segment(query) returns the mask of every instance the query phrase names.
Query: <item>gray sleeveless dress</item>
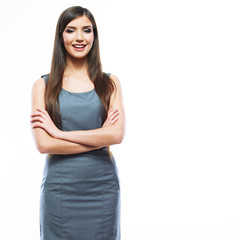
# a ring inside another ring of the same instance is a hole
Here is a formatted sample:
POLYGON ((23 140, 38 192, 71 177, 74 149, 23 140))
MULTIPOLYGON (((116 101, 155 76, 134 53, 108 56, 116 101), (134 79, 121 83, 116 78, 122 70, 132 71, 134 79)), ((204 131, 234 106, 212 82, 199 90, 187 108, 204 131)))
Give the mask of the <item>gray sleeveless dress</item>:
MULTIPOLYGON (((117 167, 114 158, 110 157, 106 148, 102 148, 84 153, 65 155, 47 155, 43 173, 43 178, 41 187, 40 210, 40 230, 41 240, 120 240, 120 188, 117 167)), ((64 131, 97 129, 101 127, 103 123, 102 121, 103 105, 94 89, 88 92, 78 93, 69 92, 62 89, 59 96, 60 113, 62 121, 62 130, 64 131)), ((46 83, 48 79, 48 75, 42 75, 46 83)))

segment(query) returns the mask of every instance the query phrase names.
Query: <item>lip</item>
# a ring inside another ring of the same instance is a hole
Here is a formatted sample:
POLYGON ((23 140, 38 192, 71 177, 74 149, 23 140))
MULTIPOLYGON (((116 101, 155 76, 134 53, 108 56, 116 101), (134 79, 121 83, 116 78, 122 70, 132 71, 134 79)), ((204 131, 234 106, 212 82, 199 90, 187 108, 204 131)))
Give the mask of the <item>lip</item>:
POLYGON ((77 51, 82 51, 86 48, 86 44, 73 44, 73 46, 72 44, 73 48, 77 51), (79 46, 82 48, 77 47, 75 46, 79 46))

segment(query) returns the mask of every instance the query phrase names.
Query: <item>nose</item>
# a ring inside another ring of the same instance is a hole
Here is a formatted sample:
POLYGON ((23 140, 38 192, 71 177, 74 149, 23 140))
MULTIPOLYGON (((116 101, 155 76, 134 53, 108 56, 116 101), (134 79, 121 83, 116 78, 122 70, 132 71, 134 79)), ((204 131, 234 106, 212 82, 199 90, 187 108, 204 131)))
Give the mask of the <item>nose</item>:
POLYGON ((77 31, 76 37, 76 41, 82 42, 83 40, 83 36, 82 31, 77 31))

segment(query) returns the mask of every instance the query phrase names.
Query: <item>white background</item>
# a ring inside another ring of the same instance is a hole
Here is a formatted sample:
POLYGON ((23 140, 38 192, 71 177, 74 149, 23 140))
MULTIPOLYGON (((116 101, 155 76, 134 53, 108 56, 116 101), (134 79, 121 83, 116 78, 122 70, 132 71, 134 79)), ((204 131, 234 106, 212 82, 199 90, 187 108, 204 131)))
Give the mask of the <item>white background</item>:
POLYGON ((1 155, 0 180, 0 239, 39 239, 39 223, 38 219, 40 184, 45 156, 37 152, 33 142, 30 126, 31 87, 34 81, 49 72, 56 22, 61 12, 68 7, 78 5, 88 8, 94 15, 99 28, 101 55, 104 71, 113 73, 119 77, 122 85, 126 116, 127 130, 124 142, 112 148, 118 166, 121 183, 122 205, 122 240, 199 240, 240 240, 240 154, 239 150, 240 138, 239 88, 240 40, 239 26, 240 18, 238 1, 228 0, 176 0, 154 1, 99 0, 77 1, 70 0, 46 1, 14 0, 1 3, 0 51, 1 55, 0 98, 1 155))

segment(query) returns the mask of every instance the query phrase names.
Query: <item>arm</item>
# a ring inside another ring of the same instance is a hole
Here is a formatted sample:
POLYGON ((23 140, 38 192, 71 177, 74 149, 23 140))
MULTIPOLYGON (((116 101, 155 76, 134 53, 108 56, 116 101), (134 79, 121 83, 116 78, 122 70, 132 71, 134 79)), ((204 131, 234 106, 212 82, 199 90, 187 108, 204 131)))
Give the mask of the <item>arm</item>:
MULTIPOLYGON (((85 152, 93 150, 99 148, 87 145, 75 143, 64 140, 54 138, 47 133, 46 131, 41 128, 33 128, 32 131, 36 146, 40 153, 59 154, 72 154, 85 152)), ((45 109, 44 97, 45 87, 44 79, 38 79, 34 84, 32 90, 32 112, 33 112, 38 108, 45 109)))
POLYGON ((35 121, 34 127, 43 128, 47 132, 53 137, 60 140, 64 140, 80 144, 89 145, 97 147, 101 147, 121 143, 124 133, 124 113, 123 106, 122 102, 121 89, 119 81, 116 77, 112 76, 112 78, 116 85, 116 88, 111 97, 110 102, 110 109, 117 109, 117 111, 109 111, 107 119, 101 128, 91 130, 79 131, 62 131, 57 128, 54 124, 46 111, 41 109, 37 109, 38 113, 32 114, 32 120, 35 121))
POLYGON ((117 121, 113 124, 96 129, 84 131, 78 131, 58 132, 57 137, 58 139, 62 139, 78 143, 96 146, 96 147, 113 145, 114 144, 118 144, 122 142, 124 135, 124 127, 125 123, 124 116, 124 112, 122 100, 121 88, 120 83, 117 77, 111 76, 112 80, 116 83, 116 88, 111 97, 110 102, 110 109, 116 109, 119 111, 114 113, 117 115, 117 121))

